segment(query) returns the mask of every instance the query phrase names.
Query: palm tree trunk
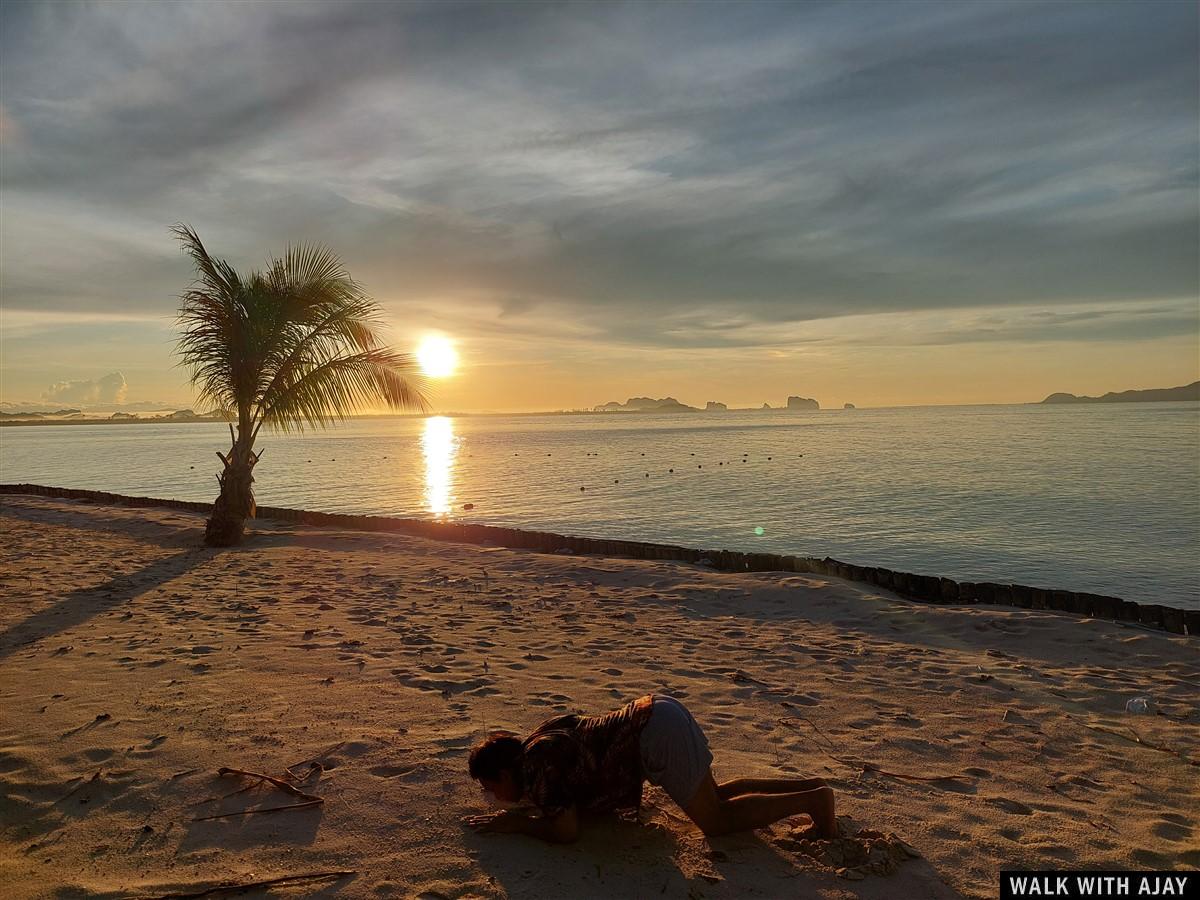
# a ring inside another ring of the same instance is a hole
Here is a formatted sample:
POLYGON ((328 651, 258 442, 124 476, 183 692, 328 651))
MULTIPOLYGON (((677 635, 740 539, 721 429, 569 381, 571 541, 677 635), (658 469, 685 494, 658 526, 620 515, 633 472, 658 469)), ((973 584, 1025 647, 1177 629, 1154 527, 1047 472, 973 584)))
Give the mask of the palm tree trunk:
POLYGON ((243 435, 249 434, 240 430, 227 457, 218 453, 224 464, 224 472, 217 477, 221 485, 220 493, 214 504, 212 514, 206 525, 205 544, 214 547, 227 547, 239 545, 244 537, 245 520, 255 516, 255 504, 252 486, 254 479, 251 471, 258 459, 248 446, 243 446, 243 435))

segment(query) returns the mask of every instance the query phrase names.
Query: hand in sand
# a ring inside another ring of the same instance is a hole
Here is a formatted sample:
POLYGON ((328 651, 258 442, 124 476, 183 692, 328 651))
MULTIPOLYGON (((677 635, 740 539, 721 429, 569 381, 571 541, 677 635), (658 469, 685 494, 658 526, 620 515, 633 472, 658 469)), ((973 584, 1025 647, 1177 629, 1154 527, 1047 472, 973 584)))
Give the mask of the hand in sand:
POLYGON ((513 833, 519 830, 520 817, 506 810, 500 812, 472 815, 463 818, 462 822, 477 831, 483 833, 513 833))

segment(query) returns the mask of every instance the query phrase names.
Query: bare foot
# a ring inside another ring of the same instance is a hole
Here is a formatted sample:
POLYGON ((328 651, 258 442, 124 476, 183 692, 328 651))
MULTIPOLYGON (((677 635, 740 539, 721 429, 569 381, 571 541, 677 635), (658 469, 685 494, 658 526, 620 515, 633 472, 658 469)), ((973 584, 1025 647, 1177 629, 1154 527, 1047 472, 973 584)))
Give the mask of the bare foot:
POLYGON ((793 829, 792 835, 795 839, 803 841, 818 840, 830 840, 839 836, 836 820, 834 792, 831 788, 826 787, 814 790, 814 794, 821 800, 815 812, 796 815, 785 820, 793 829))

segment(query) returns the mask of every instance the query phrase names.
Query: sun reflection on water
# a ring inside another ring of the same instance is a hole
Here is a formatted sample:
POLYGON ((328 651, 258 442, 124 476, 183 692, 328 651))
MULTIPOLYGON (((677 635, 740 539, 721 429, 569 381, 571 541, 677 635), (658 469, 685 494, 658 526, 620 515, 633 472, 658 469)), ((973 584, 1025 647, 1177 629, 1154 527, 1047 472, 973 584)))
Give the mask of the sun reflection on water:
POLYGON ((453 498, 451 494, 453 466, 457 448, 452 419, 444 416, 434 416, 426 419, 421 441, 426 466, 425 485, 425 501, 431 513, 441 516, 449 513, 453 498))

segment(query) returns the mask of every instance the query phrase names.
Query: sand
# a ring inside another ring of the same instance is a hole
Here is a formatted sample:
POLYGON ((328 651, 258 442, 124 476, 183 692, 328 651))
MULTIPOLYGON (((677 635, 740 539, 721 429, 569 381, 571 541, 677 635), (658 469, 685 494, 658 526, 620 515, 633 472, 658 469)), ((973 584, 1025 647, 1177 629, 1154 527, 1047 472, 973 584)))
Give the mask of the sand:
POLYGON ((0 621, 0 879, 5 897, 155 896, 228 880, 251 881, 312 872, 352 870, 354 874, 275 890, 283 896, 387 897, 858 897, 993 897, 1003 868, 1176 868, 1200 866, 1200 769, 1170 751, 1198 755, 1200 660, 1196 639, 1041 611, 923 605, 838 579, 782 574, 727 574, 683 564, 530 553, 377 534, 257 522, 246 546, 225 552, 201 548, 202 517, 185 513, 4 496, 0 621), (714 746, 716 776, 816 773, 835 785, 846 832, 869 829, 860 841, 817 846, 797 839, 802 820, 708 842, 657 789, 648 789, 640 821, 597 820, 569 847, 464 830, 460 817, 486 808, 465 771, 467 748, 493 727, 527 729, 558 711, 605 711, 650 690, 669 692, 690 706, 714 746), (285 777, 324 804, 248 816, 236 811, 307 802, 295 795, 216 770, 222 766, 285 777), (1151 714, 1129 715, 1126 700, 1153 697, 1151 714))

